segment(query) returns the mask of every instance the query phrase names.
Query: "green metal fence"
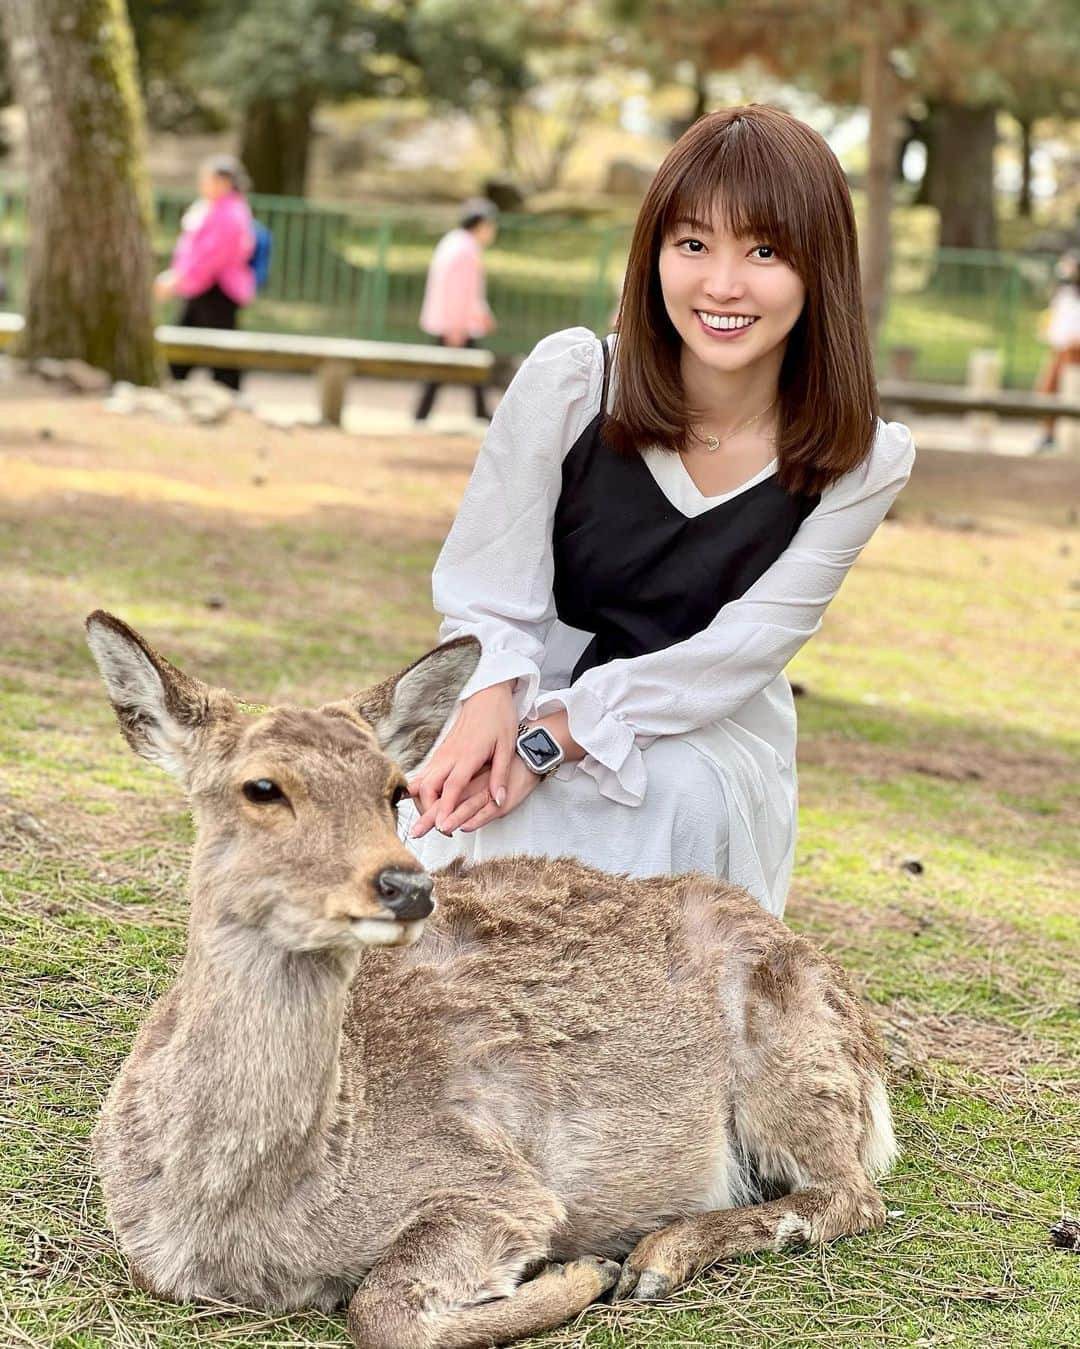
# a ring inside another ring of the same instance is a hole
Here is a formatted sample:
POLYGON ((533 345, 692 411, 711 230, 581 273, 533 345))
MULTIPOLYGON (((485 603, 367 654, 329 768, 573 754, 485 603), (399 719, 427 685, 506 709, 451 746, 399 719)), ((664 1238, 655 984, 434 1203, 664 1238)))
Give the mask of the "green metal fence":
MULTIPOLYGON (((246 326, 258 330, 348 335, 377 339, 415 340, 427 265, 434 245, 453 219, 444 212, 400 209, 382 211, 289 198, 252 196, 254 215, 273 231, 270 281, 243 319, 246 326)), ((894 260, 888 313, 881 333, 879 359, 882 370, 894 368, 901 351, 914 378, 962 383, 971 349, 995 348, 1002 352, 1006 385, 1029 388, 1044 357, 1037 330, 1049 289, 1051 260, 1004 253, 900 250, 894 260)), ((499 353, 522 354, 548 332, 580 324, 600 332, 608 327, 615 305, 629 238, 628 228, 595 227, 570 218, 505 216, 495 245, 487 254, 488 295, 499 325, 489 344, 499 353)), ((22 187, 0 188, 0 272, 7 281, 7 307, 21 308, 23 251, 26 234, 25 203, 22 187)), ((160 191, 154 202, 154 247, 161 267, 166 265, 189 195, 160 191)))

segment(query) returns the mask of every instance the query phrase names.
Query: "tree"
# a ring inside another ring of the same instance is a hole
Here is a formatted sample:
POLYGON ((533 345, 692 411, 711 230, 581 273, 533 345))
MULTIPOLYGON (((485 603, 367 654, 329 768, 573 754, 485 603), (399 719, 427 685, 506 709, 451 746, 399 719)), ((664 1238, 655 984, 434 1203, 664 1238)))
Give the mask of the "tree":
POLYGON ((136 82, 134 48, 123 0, 5 0, 3 15, 16 94, 26 116, 29 154, 28 201, 30 232, 27 262, 27 299, 22 350, 28 356, 80 357, 120 378, 144 384, 157 381, 151 298, 152 258, 149 231, 149 199, 142 161, 142 122, 136 82))
POLYGON ((214 0, 214 15, 208 24, 201 57, 193 64, 198 73, 227 96, 239 113, 241 126, 240 153, 256 191, 292 195, 305 194, 315 109, 320 101, 406 91, 408 78, 417 79, 407 49, 405 25, 414 0, 231 0, 214 0))
POLYGON ((603 80, 597 76, 599 66, 609 71, 620 58, 596 0, 533 0, 527 5, 506 5, 503 0, 418 0, 408 25, 409 53, 422 73, 425 93, 438 103, 467 110, 481 125, 494 123, 505 168, 528 191, 547 191, 557 187, 583 127, 597 109, 603 80))
POLYGON ((126 0, 136 48, 146 122, 152 128, 180 134, 202 133, 222 130, 227 124, 220 101, 198 81, 193 65, 208 24, 216 13, 217 0, 126 0))

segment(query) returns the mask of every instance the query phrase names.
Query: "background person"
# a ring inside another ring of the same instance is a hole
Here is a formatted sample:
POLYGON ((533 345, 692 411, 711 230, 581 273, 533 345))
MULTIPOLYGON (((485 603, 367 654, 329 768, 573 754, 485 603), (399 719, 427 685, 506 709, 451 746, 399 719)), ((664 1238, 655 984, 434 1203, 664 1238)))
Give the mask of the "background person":
MULTIPOLYGON (((486 299, 483 251, 493 243, 497 234, 497 209, 492 201, 477 197, 464 203, 459 225, 442 238, 436 248, 429 266, 419 324, 422 330, 437 339, 440 345, 452 347, 476 347, 478 339, 495 331, 495 320, 486 299)), ((436 381, 424 385, 415 413, 416 421, 423 421, 430 415, 440 384, 436 381)), ((473 388, 476 418, 489 419, 483 388, 477 384, 473 388)))
MULTIPOLYGON (((251 214, 243 190, 247 178, 239 161, 228 155, 207 160, 199 174, 199 197, 185 212, 170 268, 158 276, 154 287, 158 298, 176 294, 185 300, 177 321, 182 326, 219 329, 235 329, 239 309, 251 303, 256 289, 256 278, 251 262, 255 247, 255 233, 251 214)), ((214 380, 236 391, 240 388, 241 372, 237 369, 213 368, 214 380)), ((182 380, 191 372, 192 365, 172 363, 169 367, 174 378, 182 380)))
POLYGON ((432 580, 444 638, 474 633, 484 652, 452 727, 413 780, 402 821, 424 866, 510 854, 571 855, 608 871, 642 876, 691 870, 730 878, 775 914, 783 912, 796 843, 795 712, 784 666, 820 625, 824 611, 911 472, 914 452, 907 427, 882 423, 861 296, 855 225, 848 188, 839 163, 817 132, 774 108, 753 106, 716 112, 693 125, 667 156, 645 198, 632 242, 616 338, 601 342, 581 328, 542 340, 522 367, 497 410, 432 580))
MULTIPOLYGON (((1050 357, 1039 385, 1040 392, 1056 394, 1060 391, 1063 373, 1069 366, 1080 363, 1080 257, 1069 252, 1060 259, 1055 269, 1055 275, 1059 283, 1051 299, 1046 336, 1051 349, 1050 357)), ((1044 421, 1042 438, 1036 448, 1039 452, 1052 449, 1055 443, 1055 417, 1049 416, 1044 421)))

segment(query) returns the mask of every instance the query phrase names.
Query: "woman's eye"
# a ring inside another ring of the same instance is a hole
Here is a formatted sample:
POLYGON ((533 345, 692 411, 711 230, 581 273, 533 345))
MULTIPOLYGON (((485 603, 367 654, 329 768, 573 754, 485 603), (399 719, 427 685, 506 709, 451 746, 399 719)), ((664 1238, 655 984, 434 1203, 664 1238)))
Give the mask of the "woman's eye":
POLYGON ((771 246, 763 246, 757 246, 751 250, 752 254, 756 255, 762 260, 770 260, 776 256, 776 250, 771 246))
POLYGON ((398 784, 393 789, 390 798, 390 805, 392 810, 396 810, 401 801, 405 799, 409 794, 406 786, 402 784, 398 784))
POLYGON ((242 789, 245 798, 252 803, 260 805, 283 801, 285 800, 285 795, 275 782, 265 778, 244 782, 242 789))
POLYGON ((679 241, 677 246, 685 249, 689 252, 696 255, 704 251, 705 247, 704 243, 700 240, 695 238, 687 238, 679 241))

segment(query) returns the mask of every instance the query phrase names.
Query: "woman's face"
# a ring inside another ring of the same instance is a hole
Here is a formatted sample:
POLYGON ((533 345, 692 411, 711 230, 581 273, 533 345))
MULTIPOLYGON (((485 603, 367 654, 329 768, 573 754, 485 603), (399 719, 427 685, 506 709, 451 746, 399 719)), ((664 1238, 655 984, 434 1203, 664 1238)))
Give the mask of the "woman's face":
POLYGON ((767 238, 737 238, 722 226, 680 221, 662 242, 658 263, 662 293, 669 318, 689 352, 709 369, 731 373, 746 370, 771 354, 779 367, 788 336, 802 312, 807 288, 794 270, 778 256, 767 238))
POLYGON ((228 176, 211 171, 205 171, 200 174, 199 183, 199 194, 208 201, 214 201, 226 195, 233 190, 233 185, 231 180, 228 176))

